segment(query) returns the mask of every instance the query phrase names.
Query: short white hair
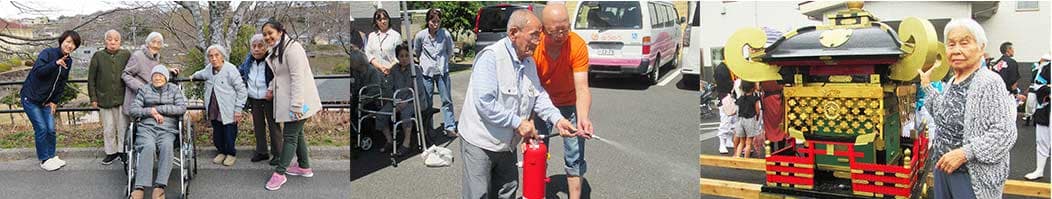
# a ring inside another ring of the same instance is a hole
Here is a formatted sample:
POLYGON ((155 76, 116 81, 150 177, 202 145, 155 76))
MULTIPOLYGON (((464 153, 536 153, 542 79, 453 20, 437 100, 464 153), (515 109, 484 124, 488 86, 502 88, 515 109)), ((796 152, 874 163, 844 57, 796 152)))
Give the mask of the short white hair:
POLYGON ((952 29, 957 28, 964 28, 971 33, 977 43, 981 44, 983 46, 987 46, 988 41, 986 36, 985 31, 982 26, 972 19, 968 18, 955 18, 948 22, 944 29, 943 34, 944 42, 948 41, 948 34, 952 29))
POLYGON ((118 38, 119 40, 121 37, 121 35, 117 30, 111 29, 104 33, 104 39, 108 39, 111 34, 116 35, 118 38))
POLYGON ((513 28, 522 28, 528 24, 531 19, 539 19, 532 12, 527 9, 518 9, 512 13, 507 24, 506 31, 509 31, 513 28))
POLYGON ((162 34, 157 32, 152 32, 148 34, 144 43, 148 43, 147 44, 151 42, 155 39, 160 39, 160 40, 163 45, 164 41, 164 38, 162 34))
POLYGON ((255 34, 251 37, 250 41, 250 45, 258 43, 263 42, 264 36, 261 34, 255 34))
POLYGON ((220 45, 219 44, 215 44, 208 47, 205 52, 206 61, 206 63, 208 58, 207 58, 209 53, 214 49, 214 50, 218 50, 223 57, 224 62, 225 61, 228 60, 228 53, 226 49, 220 45))

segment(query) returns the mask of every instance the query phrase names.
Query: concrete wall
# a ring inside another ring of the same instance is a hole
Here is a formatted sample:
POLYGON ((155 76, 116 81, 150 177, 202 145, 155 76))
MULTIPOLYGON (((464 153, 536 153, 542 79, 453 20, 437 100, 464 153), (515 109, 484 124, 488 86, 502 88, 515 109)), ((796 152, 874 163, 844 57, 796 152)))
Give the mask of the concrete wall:
MULTIPOLYGON (((1042 54, 1050 52, 1050 38, 1052 34, 1050 30, 1052 18, 1052 2, 1046 1, 1039 1, 1039 11, 1016 11, 1016 1, 1001 1, 998 7, 997 13, 987 20, 980 23, 986 31, 989 42, 985 51, 995 58, 1000 57, 999 45, 1003 42, 1008 41, 1012 42, 1016 53, 1015 58, 1020 62, 1037 62, 1042 54)), ((1031 66, 1027 65, 1024 67, 1028 68, 1031 66)))
MULTIPOLYGON (((815 25, 823 23, 809 20, 797 10, 797 2, 712 2, 704 1, 702 5, 703 46, 710 47, 722 46, 734 31, 743 27, 761 27, 766 26, 783 31, 806 25, 815 25)), ((1005 41, 1012 41, 1016 49, 1016 59, 1021 62, 1035 62, 1045 53, 1050 52, 1052 28, 1052 2, 1040 0, 1038 11, 1016 11, 1017 1, 1003 1, 998 4, 997 12, 991 18, 979 22, 986 31, 989 43, 985 50, 992 58, 1000 57, 999 44, 1005 41)), ((864 8, 894 28, 902 18, 913 16, 932 20, 941 40, 943 27, 950 18, 970 17, 973 10, 971 2, 921 2, 915 1, 895 2, 867 1, 864 8)), ((842 8, 827 10, 825 13, 833 13, 842 8)), ((710 59, 706 58, 705 66, 711 66, 710 59)), ((708 51, 704 56, 710 56, 708 51)))
MULTIPOLYGON (((999 49, 1000 42, 1012 41, 1016 49, 1015 58, 1021 62, 1036 62, 1042 54, 1049 52, 1050 40, 1050 21, 1052 21, 1052 2, 1046 1, 1040 1, 1038 11, 1016 11, 1017 1, 1002 1, 998 3, 996 14, 988 19, 979 22, 986 31, 988 44, 985 50, 990 56, 996 58, 1001 56, 999 49)), ((942 22, 934 22, 939 35, 941 41, 943 28, 948 19, 970 17, 974 10, 972 2, 927 2, 907 1, 901 2, 867 1, 864 8, 872 13, 883 21, 894 24, 906 17, 913 16, 942 22)), ((834 13, 834 9, 825 13, 834 13)))
MULTIPOLYGON (((797 11, 797 2, 786 1, 770 2, 723 2, 701 1, 701 30, 704 67, 713 67, 716 63, 711 62, 713 56, 710 49, 723 47, 730 36, 738 29, 748 27, 769 27, 784 32, 800 27, 821 24, 821 22, 811 20, 797 11)), ((711 71, 703 67, 703 71, 711 71)))

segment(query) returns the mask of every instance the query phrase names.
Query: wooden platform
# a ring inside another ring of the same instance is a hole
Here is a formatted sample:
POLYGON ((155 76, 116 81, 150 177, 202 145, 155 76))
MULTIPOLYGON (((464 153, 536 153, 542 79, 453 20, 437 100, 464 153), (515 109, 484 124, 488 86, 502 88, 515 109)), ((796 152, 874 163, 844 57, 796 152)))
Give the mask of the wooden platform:
MULTIPOLYGON (((738 198, 755 198, 759 196, 761 184, 756 184, 712 179, 700 178, 700 192, 704 194, 738 198)), ((699 155, 699 164, 702 166, 708 166, 724 168, 758 171, 764 171, 765 160, 752 158, 734 158, 725 156, 711 155, 699 155)), ((1052 184, 1040 182, 1035 182, 1016 180, 1007 180, 1005 187, 1004 194, 1032 197, 1049 198, 1052 190, 1052 184)))

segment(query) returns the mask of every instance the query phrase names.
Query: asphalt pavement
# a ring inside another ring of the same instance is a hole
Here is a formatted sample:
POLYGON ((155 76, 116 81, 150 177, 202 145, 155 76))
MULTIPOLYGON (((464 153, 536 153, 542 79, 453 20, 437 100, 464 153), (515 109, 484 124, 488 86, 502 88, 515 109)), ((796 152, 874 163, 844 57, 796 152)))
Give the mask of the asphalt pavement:
MULTIPOLYGON (((638 77, 609 77, 601 76, 591 81, 592 105, 591 115, 596 134, 607 141, 589 140, 586 145, 587 172, 584 176, 584 192, 586 197, 601 198, 698 198, 697 136, 699 119, 697 113, 698 91, 678 88, 677 84, 647 85, 638 77)), ((440 145, 451 149, 455 158, 452 167, 428 168, 423 165, 421 156, 417 154, 407 158, 400 158, 396 168, 386 156, 374 150, 360 153, 352 164, 352 198, 458 198, 462 187, 461 141, 434 135, 440 145)), ((547 188, 549 198, 566 198, 565 172, 563 168, 562 138, 552 138, 548 175, 551 180, 547 188)), ((452 73, 453 101, 458 116, 470 75, 470 68, 452 73)), ((672 78, 671 82, 676 83, 683 77, 669 71, 678 70, 667 66, 663 71, 663 79, 672 78)), ((434 114, 435 127, 442 123, 441 114, 434 114)))
MULTIPOLYGON (((287 183, 278 191, 266 191, 264 185, 273 171, 272 167, 263 162, 255 163, 250 162, 247 157, 240 157, 234 166, 230 167, 213 164, 208 157, 199 157, 199 169, 197 174, 189 183, 189 198, 345 198, 351 196, 348 165, 348 160, 313 160, 312 164, 315 174, 312 178, 289 176, 287 183)), ((0 162, 0 187, 1 198, 37 198, 41 199, 60 198, 109 199, 125 197, 126 177, 123 163, 116 162, 110 165, 101 165, 101 158, 91 158, 64 159, 69 163, 60 170, 49 172, 40 169, 36 160, 30 159, 0 162)), ((170 177, 166 194, 168 198, 179 198, 179 170, 173 170, 170 177)))

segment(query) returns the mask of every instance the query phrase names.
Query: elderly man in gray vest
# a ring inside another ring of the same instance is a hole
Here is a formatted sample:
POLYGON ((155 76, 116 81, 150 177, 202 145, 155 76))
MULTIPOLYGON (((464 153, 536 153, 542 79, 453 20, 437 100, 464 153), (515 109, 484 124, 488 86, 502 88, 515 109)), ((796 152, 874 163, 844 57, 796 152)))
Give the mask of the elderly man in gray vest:
POLYGON ((493 44, 479 52, 474 64, 458 128, 461 132, 461 152, 464 165, 462 198, 514 198, 518 189, 518 169, 515 164, 517 160, 514 148, 521 138, 536 139, 540 138, 531 118, 531 112, 547 122, 555 123, 561 134, 572 134, 577 131, 570 122, 562 116, 552 103, 548 95, 540 83, 532 56, 534 50, 540 41, 541 27, 539 19, 529 11, 522 9, 514 12, 510 17, 507 29, 508 37, 493 44))

